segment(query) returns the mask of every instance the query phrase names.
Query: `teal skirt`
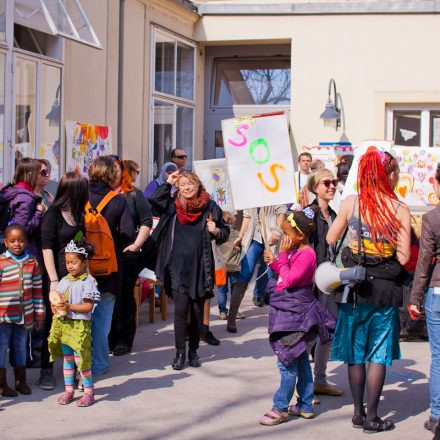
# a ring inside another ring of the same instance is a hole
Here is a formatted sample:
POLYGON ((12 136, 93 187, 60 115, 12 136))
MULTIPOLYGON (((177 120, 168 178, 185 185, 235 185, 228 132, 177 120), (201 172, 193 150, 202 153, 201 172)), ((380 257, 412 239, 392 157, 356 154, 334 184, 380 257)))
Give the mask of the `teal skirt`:
POLYGON ((400 332, 399 323, 399 308, 390 306, 376 306, 372 304, 357 304, 353 310, 353 304, 340 304, 338 319, 332 346, 332 360, 339 361, 349 364, 361 364, 367 362, 372 362, 389 366, 393 360, 401 358, 399 339, 400 332))

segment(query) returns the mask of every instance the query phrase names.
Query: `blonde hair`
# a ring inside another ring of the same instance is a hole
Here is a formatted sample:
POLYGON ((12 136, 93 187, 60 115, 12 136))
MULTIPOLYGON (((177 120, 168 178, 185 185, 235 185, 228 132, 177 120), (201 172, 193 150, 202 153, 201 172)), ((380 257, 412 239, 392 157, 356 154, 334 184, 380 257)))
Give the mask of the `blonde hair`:
POLYGON ((307 186, 308 190, 316 195, 317 193, 315 189, 315 188, 323 176, 330 174, 333 180, 334 178, 333 172, 328 169, 324 168, 318 170, 313 173, 308 177, 307 186))
POLYGON ((90 181, 102 181, 111 186, 114 181, 116 176, 115 163, 113 159, 109 156, 99 156, 90 166, 88 172, 89 177, 90 181))
POLYGON ((203 184, 197 175, 193 172, 188 171, 184 171, 179 174, 177 184, 177 188, 179 187, 179 183, 181 178, 184 177, 188 179, 191 182, 198 187, 198 194, 199 196, 201 192, 205 190, 205 188, 203 184))

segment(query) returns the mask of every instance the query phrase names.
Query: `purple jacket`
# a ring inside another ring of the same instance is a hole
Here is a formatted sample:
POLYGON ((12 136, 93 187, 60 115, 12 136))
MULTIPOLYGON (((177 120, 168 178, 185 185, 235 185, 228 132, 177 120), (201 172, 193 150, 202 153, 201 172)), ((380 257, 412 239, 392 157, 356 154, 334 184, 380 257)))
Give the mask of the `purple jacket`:
POLYGON ((312 290, 312 285, 292 288, 279 291, 276 290, 276 278, 271 278, 267 288, 270 293, 269 340, 272 348, 282 363, 288 366, 307 349, 307 343, 313 341, 317 334, 323 343, 330 341, 336 325, 336 317, 327 310, 315 297, 312 290), (286 339, 290 339, 290 343, 286 346, 286 339))
POLYGON ((29 253, 38 257, 41 252, 41 248, 39 236, 39 228, 43 213, 35 208, 41 199, 41 197, 25 189, 18 186, 7 186, 2 192, 4 197, 9 200, 10 218, 9 223, 17 223, 23 226, 26 230, 29 242, 28 249, 29 253))

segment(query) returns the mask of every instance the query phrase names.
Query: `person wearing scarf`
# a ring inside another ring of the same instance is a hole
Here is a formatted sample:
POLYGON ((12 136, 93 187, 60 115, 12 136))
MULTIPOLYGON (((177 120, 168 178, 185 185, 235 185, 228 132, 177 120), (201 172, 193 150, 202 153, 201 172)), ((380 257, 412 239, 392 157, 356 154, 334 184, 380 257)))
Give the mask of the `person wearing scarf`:
POLYGON ((169 176, 166 183, 162 184, 150 198, 151 206, 162 216, 159 223, 152 235, 151 242, 155 243, 157 251, 155 261, 149 263, 156 273, 157 279, 164 283, 165 292, 174 299, 174 323, 176 355, 171 366, 177 370, 183 369, 186 358, 186 336, 189 336, 188 349, 189 365, 199 367, 200 363, 197 353, 201 336, 201 329, 210 334, 208 324, 202 326, 205 304, 213 295, 214 283, 214 267, 211 240, 222 245, 227 239, 230 232, 223 221, 221 209, 209 196, 196 174, 189 172, 180 173, 176 171, 169 176), (171 191, 174 184, 177 189, 175 197, 171 199, 171 191))
MULTIPOLYGON (((144 191, 144 195, 147 200, 155 191, 158 187, 166 183, 169 175, 174 172, 177 171, 177 167, 175 163, 171 162, 166 162, 163 166, 158 178, 151 181, 147 186, 144 191)), ((173 195, 176 189, 174 186, 171 191, 171 195, 173 195)))

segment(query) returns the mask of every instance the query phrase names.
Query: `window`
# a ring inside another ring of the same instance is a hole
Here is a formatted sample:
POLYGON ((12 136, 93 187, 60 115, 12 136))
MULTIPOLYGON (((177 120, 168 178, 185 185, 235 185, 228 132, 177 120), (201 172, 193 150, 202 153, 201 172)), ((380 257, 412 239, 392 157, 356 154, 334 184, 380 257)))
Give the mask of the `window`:
POLYGON ((440 105, 436 106, 421 106, 411 105, 403 106, 395 105, 388 107, 387 116, 387 135, 388 139, 393 139, 396 145, 404 146, 440 147, 440 105))
POLYGON ((4 178, 4 138, 5 140, 4 131, 5 107, 5 57, 6 59, 5 53, 0 52, 0 183, 2 183, 4 178))
POLYGON ((171 150, 177 147, 185 150, 188 156, 186 168, 192 168, 194 138, 194 115, 195 99, 194 95, 195 59, 195 45, 181 38, 154 27, 154 71, 153 75, 154 83, 154 90, 152 96, 152 137, 150 159, 150 173, 154 178, 158 176, 164 163, 170 160, 171 150))
POLYGON ((0 40, 2 41, 6 41, 6 15, 7 11, 6 6, 6 1, 8 0, 0 0, 0 40))
POLYGON ((233 105, 290 105, 291 70, 290 65, 290 59, 286 58, 270 57, 262 59, 248 59, 244 58, 232 59, 217 59, 215 66, 215 83, 212 102, 213 107, 230 107, 233 105))

